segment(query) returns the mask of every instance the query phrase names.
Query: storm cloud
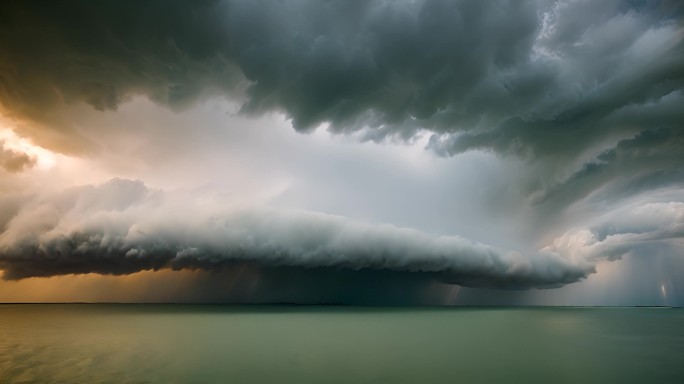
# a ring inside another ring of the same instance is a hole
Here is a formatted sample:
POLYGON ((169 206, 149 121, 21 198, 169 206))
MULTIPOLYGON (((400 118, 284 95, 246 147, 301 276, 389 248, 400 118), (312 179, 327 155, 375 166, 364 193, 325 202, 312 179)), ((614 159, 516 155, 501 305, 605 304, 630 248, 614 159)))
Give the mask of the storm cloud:
POLYGON ((597 220, 599 222, 586 229, 574 229, 555 239, 552 245, 543 250, 547 251, 556 252, 570 257, 596 261, 603 260, 616 260, 633 251, 641 251, 648 254, 648 247, 657 247, 668 242, 673 249, 684 250, 684 202, 670 202, 668 203, 650 203, 619 209, 597 220))
POLYGON ((57 194, 27 198, 11 218, 5 220, 5 229, 0 236, 0 265, 6 279, 79 273, 128 274, 144 270, 175 269, 220 270, 228 264, 244 262, 267 267, 292 267, 409 272, 430 276, 436 280, 461 285, 512 288, 551 287, 579 281, 593 271, 593 265, 582 259, 568 259, 557 253, 527 256, 466 240, 456 236, 431 236, 419 231, 386 225, 370 225, 335 216, 309 212, 227 207, 212 200, 148 189, 140 182, 117 179, 101 185, 76 188, 57 194))
POLYGON ((42 136, 52 136, 51 144, 65 150, 79 150, 79 128, 57 110, 65 105, 84 102, 99 110, 113 109, 136 94, 174 108, 182 108, 208 95, 222 94, 241 101, 244 113, 284 112, 298 131, 307 131, 325 122, 335 133, 366 129, 366 138, 379 139, 389 136, 410 138, 423 129, 435 132, 432 147, 440 153, 453 154, 475 148, 525 155, 562 155, 573 157, 607 140, 623 139, 654 128, 681 129, 682 116, 672 99, 680 99, 684 76, 684 53, 681 4, 675 1, 629 2, 443 1, 290 1, 259 3, 235 0, 194 2, 178 1, 111 1, 96 2, 4 1, 0 26, 0 101, 6 114, 44 125, 44 134, 26 128, 25 132, 39 142, 42 136))
POLYGON ((196 274, 231 276, 242 268, 277 281, 284 276, 307 276, 318 283, 341 275, 345 281, 405 281, 499 288, 553 288, 585 279, 603 262, 665 254, 671 262, 681 250, 684 184, 684 5, 677 1, 494 0, 320 1, 291 0, 267 2, 240 0, 162 1, 8 1, 0 3, 0 131, 10 132, 0 146, 0 266, 6 279, 92 273, 118 276, 148 270, 200 270, 196 274), (230 199, 206 192, 223 188, 233 191, 230 199))
POLYGON ((602 152, 566 177, 551 185, 540 187, 532 193, 535 204, 548 211, 555 212, 576 202, 586 199, 596 204, 615 203, 646 193, 665 190, 676 191, 684 188, 684 130, 671 128, 649 129, 627 139, 621 140, 613 147, 602 152))

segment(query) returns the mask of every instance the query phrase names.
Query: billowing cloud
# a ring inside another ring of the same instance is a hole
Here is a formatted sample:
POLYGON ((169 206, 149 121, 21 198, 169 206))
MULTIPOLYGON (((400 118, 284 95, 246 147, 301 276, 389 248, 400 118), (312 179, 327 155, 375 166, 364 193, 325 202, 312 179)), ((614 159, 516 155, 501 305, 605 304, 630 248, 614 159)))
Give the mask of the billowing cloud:
POLYGON ((369 225, 334 216, 307 212, 231 207, 219 204, 214 200, 148 189, 140 182, 114 180, 99 186, 86 186, 47 196, 37 196, 24 201, 19 209, 5 224, 5 229, 0 236, 0 265, 9 279, 79 273, 128 274, 144 270, 173 269, 220 269, 232 263, 249 263, 269 267, 294 267, 409 272, 431 276, 437 280, 460 285, 523 288, 557 286, 581 280, 593 271, 593 265, 580 259, 569 259, 557 254, 532 255, 528 256, 469 241, 455 236, 431 236, 415 230, 399 228, 389 225, 369 225))
POLYGON ((18 172, 31 167, 36 164, 36 158, 23 152, 8 148, 3 140, 0 140, 0 168, 1 168, 8 172, 18 172))
POLYGON ((589 228, 583 229, 574 229, 555 239, 552 245, 543 250, 562 254, 568 257, 594 261, 619 259, 630 252, 648 253, 648 248, 661 246, 665 242, 684 251, 684 202, 669 202, 667 203, 651 203, 619 209, 600 219, 598 223, 589 228))
POLYGON ((276 278, 276 271, 319 271, 321 276, 400 276, 472 286, 520 288, 557 286, 583 279, 602 261, 658 252, 672 256, 680 241, 678 206, 684 199, 684 32, 681 1, 472 1, 468 0, 366 1, 285 1, 261 3, 243 0, 165 1, 7 1, 0 3, 0 123, 31 151, 0 147, 0 227, 0 263, 7 279, 77 273, 123 274, 160 269, 200 269, 203 275, 244 267, 276 278), (207 183, 205 190, 228 188, 235 192, 232 201, 214 199, 205 193, 166 192, 123 180, 54 193, 33 191, 100 182, 119 176, 170 189, 207 183), (441 233, 466 235, 490 246, 441 233), (662 221, 643 216, 648 210, 662 221))
POLYGON ((176 109, 207 95, 221 93, 244 101, 243 112, 258 113, 275 110, 286 112, 297 130, 306 131, 326 121, 337 133, 369 128, 368 138, 390 136, 411 137, 424 128, 435 132, 432 148, 449 155, 477 147, 505 153, 574 156, 604 141, 625 138, 658 127, 680 129, 681 113, 669 99, 678 98, 684 83, 684 53, 681 3, 670 1, 640 4, 613 0, 604 2, 468 1, 289 1, 258 4, 251 1, 220 0, 194 2, 134 1, 3 2, 3 21, 0 25, 0 102, 7 114, 51 126, 43 135, 26 129, 25 133, 67 150, 79 145, 79 140, 58 139, 65 134, 78 137, 78 127, 56 111, 62 106, 84 101, 99 110, 112 109, 137 93, 176 109))
POLYGON ((602 152, 565 178, 558 182, 548 186, 541 187, 532 193, 534 203, 547 210, 554 212, 587 198, 592 202, 602 204, 606 202, 615 203, 633 196, 660 190, 682 191, 684 184, 684 130, 660 128, 647 130, 633 137, 619 141, 615 146, 602 152))

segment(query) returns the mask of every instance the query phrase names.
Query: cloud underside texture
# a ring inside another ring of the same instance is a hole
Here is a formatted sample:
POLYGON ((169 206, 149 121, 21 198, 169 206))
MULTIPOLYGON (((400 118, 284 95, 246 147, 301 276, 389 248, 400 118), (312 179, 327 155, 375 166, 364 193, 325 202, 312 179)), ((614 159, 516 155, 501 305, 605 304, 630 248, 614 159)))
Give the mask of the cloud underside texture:
POLYGON ((358 272, 362 275, 375 271, 381 275, 411 276, 429 281, 477 287, 513 288, 517 289, 555 287, 581 280, 593 272, 597 261, 616 259, 644 244, 675 241, 684 235, 684 203, 649 204, 618 212, 589 228, 569 232, 557 238, 552 245, 532 255, 524 255, 452 236, 433 236, 415 230, 356 222, 342 217, 302 211, 233 207, 212 197, 189 192, 173 192, 149 189, 141 182, 115 179, 102 185, 73 188, 56 194, 17 197, 11 201, 3 201, 4 213, 0 220, 5 230, 0 235, 0 265, 6 279, 88 273, 123 275, 145 270, 176 269, 223 271, 246 266, 257 270, 261 268, 290 271, 299 269, 358 272))
MULTIPOLYGON (((580 280, 592 272, 596 261, 615 258, 657 242, 678 242, 682 235, 681 201, 684 163, 684 54, 681 1, 632 2, 435 1, 290 1, 284 2, 223 1, 178 1, 3 1, 0 5, 0 112, 14 121, 17 133, 53 150, 75 154, 97 151, 70 108, 84 103, 98 110, 112 110, 138 94, 177 111, 209 97, 224 96, 241 103, 245 115, 279 111, 290 117, 294 128, 303 133, 326 121, 333 132, 362 132, 367 139, 411 138, 423 129, 431 133, 430 149, 448 157, 472 149, 490 150, 504 156, 522 156, 533 165, 581 164, 563 175, 542 173, 531 202, 551 216, 589 196, 598 207, 615 210, 557 238, 552 245, 532 255, 522 255, 454 237, 438 237, 389 226, 376 226, 313 213, 256 209, 229 209, 223 204, 198 201, 198 196, 179 197, 121 181, 69 191, 57 196, 27 196, 1 202, 0 262, 7 278, 82 273, 124 274, 146 269, 181 268, 216 270, 244 263, 270 268, 383 271, 466 285, 521 288, 556 286, 580 280), (621 208, 617 201, 665 189, 678 199, 621 208), (650 225, 616 231, 623 219, 640 221, 645 214, 650 225)), ((20 154, 4 150, 0 155, 4 170, 18 172, 32 164, 20 154)))
POLYGON ((552 213, 602 188, 621 197, 654 189, 682 186, 684 162, 684 38, 682 2, 578 1, 312 1, 255 2, 234 0, 208 1, 69 1, 4 1, 0 6, 0 105, 3 115, 15 119, 17 132, 38 144, 66 153, 94 153, 100 144, 69 108, 85 103, 98 110, 112 110, 139 94, 177 111, 209 97, 224 96, 242 105, 243 114, 259 114, 278 110, 289 117, 295 130, 305 132, 327 122, 333 132, 361 132, 366 139, 381 140, 387 137, 410 139, 423 130, 432 133, 429 149, 448 157, 471 149, 490 150, 505 156, 521 156, 547 169, 527 192, 552 213), (556 168, 580 163, 559 173, 556 168))
POLYGON ((228 209, 225 204, 198 196, 147 189, 142 183, 125 180, 114 180, 102 185, 82 187, 49 196, 25 198, 22 202, 12 202, 19 208, 2 219, 6 228, 0 236, 0 264, 6 279, 79 273, 128 274, 144 270, 171 269, 199 269, 216 271, 244 264, 260 267, 282 267, 384 271, 424 275, 426 279, 463 285, 520 288, 556 286, 582 279, 594 269, 587 263, 575 263, 555 254, 528 257, 452 236, 436 237, 414 230, 385 225, 370 225, 335 216, 299 211, 240 208, 228 209))
POLYGON ((684 52, 682 40, 682 4, 676 1, 626 2, 611 0, 602 2, 468 1, 290 1, 261 3, 229 0, 221 1, 101 1, 11 1, 3 2, 0 23, 0 102, 8 114, 44 124, 49 136, 68 150, 78 150, 79 142, 61 136, 79 136, 68 119, 53 112, 66 104, 85 102, 100 110, 112 109, 138 93, 173 108, 181 108, 209 95, 222 94, 244 101, 243 111, 251 114, 274 110, 286 112, 296 130, 306 131, 326 121, 334 131, 348 132, 372 126, 371 139, 390 135, 410 138, 421 128, 435 132, 433 147, 442 153, 452 154, 475 148, 530 155, 572 154, 609 137, 626 138, 653 129, 671 129, 681 138, 681 91, 684 79, 684 52))

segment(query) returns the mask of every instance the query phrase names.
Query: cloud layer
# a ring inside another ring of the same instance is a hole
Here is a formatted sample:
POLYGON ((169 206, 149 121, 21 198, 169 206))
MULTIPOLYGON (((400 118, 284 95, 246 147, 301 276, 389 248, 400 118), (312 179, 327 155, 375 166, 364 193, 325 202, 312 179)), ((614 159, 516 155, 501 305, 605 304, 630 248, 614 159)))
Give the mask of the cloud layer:
POLYGON ((668 243, 674 248, 684 252, 684 202, 670 202, 666 203, 649 203, 626 207, 613 211, 605 217, 598 220, 598 223, 588 228, 574 229, 555 239, 552 245, 543 250, 565 255, 570 258, 579 258, 596 262, 602 260, 616 260, 631 252, 638 251, 648 255, 648 248, 656 249, 664 243, 668 243))
POLYGON ((27 196, 10 201, 17 208, 0 219, 4 229, 0 237, 0 265, 6 279, 88 273, 123 275, 145 270, 182 269, 216 271, 245 270, 258 271, 264 268, 264 275, 277 280, 279 273, 308 276, 297 269, 316 269, 318 274, 333 276, 338 272, 350 276, 367 274, 418 276, 425 280, 465 286, 521 289, 555 287, 582 280, 594 271, 597 262, 619 259, 628 253, 665 243, 681 248, 684 235, 684 203, 678 202, 636 205, 612 212, 589 228, 576 228, 554 239, 552 244, 531 255, 503 250, 454 236, 433 236, 414 230, 385 225, 370 225, 336 216, 300 211, 233 206, 215 196, 185 191, 168 192, 148 188, 139 181, 115 179, 102 185, 78 187, 54 194, 27 196))
POLYGON ((602 261, 659 253, 674 257, 681 249, 684 190, 684 5, 677 1, 446 1, 316 1, 290 0, 263 3, 241 0, 162 1, 6 1, 0 2, 0 126, 13 132, 0 148, 0 267, 8 279, 77 273, 128 274, 143 270, 190 269, 231 274, 239 266, 277 279, 279 275, 342 276, 392 276, 393 281, 445 282, 477 287, 525 288, 558 286, 583 279, 602 261), (56 192, 30 193, 41 189, 101 182, 115 176, 137 179, 170 189, 209 182, 203 193, 153 190, 138 182, 119 180, 56 192), (205 193, 213 187, 237 190, 232 201, 205 193), (457 233, 498 247, 433 233, 457 233), (390 223, 426 231, 367 224, 362 221, 390 223), (334 213, 359 220, 298 210, 287 207, 334 213))
POLYGON ((237 0, 188 2, 180 1, 107 1, 95 3, 83 0, 68 3, 4 1, 0 38, 0 103, 8 115, 42 124, 45 132, 25 131, 37 140, 65 150, 79 150, 78 128, 57 111, 63 106, 83 102, 101 110, 113 109, 134 95, 141 95, 178 109, 208 95, 220 93, 244 101, 243 112, 258 113, 275 110, 286 112, 296 130, 306 131, 328 121, 332 131, 346 132, 369 127, 368 138, 381 138, 388 135, 410 138, 423 128, 434 132, 433 149, 449 155, 477 147, 500 152, 541 156, 550 154, 574 156, 606 140, 627 138, 648 129, 667 128, 680 130, 682 118, 678 106, 684 81, 684 53, 681 3, 674 1, 638 3, 612 0, 603 2, 469 1, 288 1, 263 4, 237 0))
MULTIPOLYGON (((107 146, 91 122, 80 118, 83 104, 102 111, 113 110, 137 95, 178 111, 208 97, 224 96, 239 104, 244 115, 283 112, 297 131, 307 132, 325 122, 333 132, 360 132, 364 139, 382 140, 387 137, 411 139, 421 132, 432 134, 428 147, 438 154, 449 156, 476 149, 529 160, 535 177, 522 191, 549 216, 601 189, 625 198, 654 188, 682 187, 683 132, 684 32, 681 1, 634 2, 613 0, 598 2, 571 0, 554 2, 506 1, 288 1, 260 4, 243 0, 171 1, 109 1, 85 2, 3 1, 0 28, 0 109, 14 121, 17 132, 42 146, 68 153, 92 153, 107 146)), ((176 133, 162 130, 165 137, 176 133)))
POLYGON ((440 281, 469 286, 520 288, 557 286, 581 280, 593 271, 593 265, 581 259, 568 259, 556 253, 525 256, 452 236, 432 236, 414 230, 385 225, 369 225, 334 216, 308 212, 230 207, 210 199, 149 189, 139 182, 117 179, 99 186, 80 187, 57 194, 27 198, 13 215, 4 218, 5 229, 0 236, 0 265, 8 279, 78 273, 127 274, 150 269, 193 269, 220 270, 228 265, 245 262, 266 267, 293 267, 359 270, 378 270, 424 274, 440 281))

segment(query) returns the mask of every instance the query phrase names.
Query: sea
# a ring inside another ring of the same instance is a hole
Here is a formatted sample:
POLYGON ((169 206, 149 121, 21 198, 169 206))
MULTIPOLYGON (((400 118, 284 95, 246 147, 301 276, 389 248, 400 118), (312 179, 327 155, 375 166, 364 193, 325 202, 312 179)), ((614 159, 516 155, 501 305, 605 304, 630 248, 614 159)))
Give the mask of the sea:
POLYGON ((268 306, 130 304, 1 304, 0 309, 0 383, 393 383, 684 383, 684 308, 480 307, 394 308, 330 306, 268 306))

